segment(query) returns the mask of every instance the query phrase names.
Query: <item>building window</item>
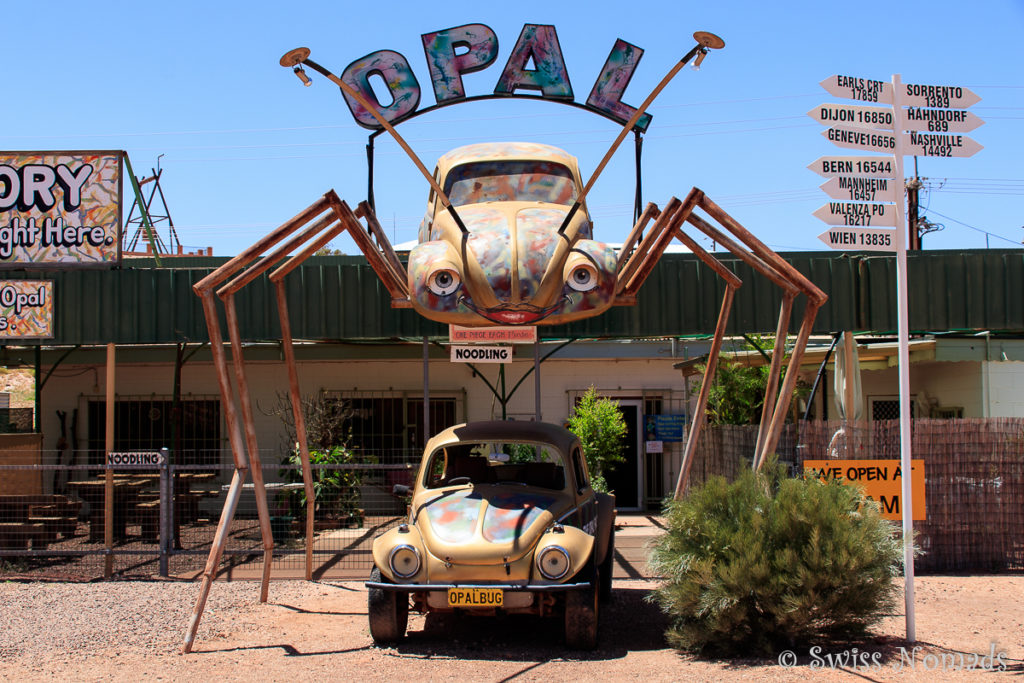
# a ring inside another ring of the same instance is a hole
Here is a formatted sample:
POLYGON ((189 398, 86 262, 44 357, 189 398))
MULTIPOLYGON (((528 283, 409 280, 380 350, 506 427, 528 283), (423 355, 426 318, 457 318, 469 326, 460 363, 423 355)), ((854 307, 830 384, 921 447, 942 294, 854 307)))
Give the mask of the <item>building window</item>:
POLYGON ((353 413, 349 421, 350 430, 350 445, 364 453, 377 456, 383 463, 417 461, 428 438, 448 427, 463 421, 463 398, 456 396, 430 393, 429 430, 423 429, 423 396, 404 394, 400 392, 375 392, 338 391, 328 392, 330 396, 346 402, 353 413))
MULTIPOLYGON (((172 462, 177 465, 215 465, 221 463, 221 416, 219 399, 211 397, 181 399, 178 404, 181 417, 175 421, 173 401, 167 397, 149 397, 145 398, 122 398, 115 401, 114 451, 152 451, 166 447, 172 451, 172 462)), ((103 464, 106 438, 106 403, 102 400, 88 400, 88 464, 103 464)))

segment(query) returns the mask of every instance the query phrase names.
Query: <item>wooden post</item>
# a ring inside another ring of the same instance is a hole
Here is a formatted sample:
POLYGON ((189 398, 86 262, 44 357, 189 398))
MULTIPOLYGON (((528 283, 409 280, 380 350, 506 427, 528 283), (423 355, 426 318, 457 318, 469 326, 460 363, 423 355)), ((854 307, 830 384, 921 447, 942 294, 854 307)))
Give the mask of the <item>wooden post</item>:
POLYGON ((104 564, 104 578, 111 578, 113 571, 114 510, 114 501, 113 470, 107 463, 108 454, 114 450, 115 408, 115 344, 108 342, 106 361, 106 396, 105 403, 106 413, 104 462, 106 466, 105 475, 104 543, 107 552, 104 564))

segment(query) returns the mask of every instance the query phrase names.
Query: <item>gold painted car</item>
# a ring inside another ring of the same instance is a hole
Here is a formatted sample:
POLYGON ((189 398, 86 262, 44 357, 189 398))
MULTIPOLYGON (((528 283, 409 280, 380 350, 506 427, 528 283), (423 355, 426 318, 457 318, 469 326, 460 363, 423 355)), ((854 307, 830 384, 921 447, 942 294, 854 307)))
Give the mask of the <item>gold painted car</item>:
POLYGON ((610 598, 615 516, 614 496, 595 492, 590 485, 586 462, 577 436, 559 426, 533 422, 494 421, 464 424, 448 428, 428 441, 413 487, 395 486, 397 495, 412 493, 408 520, 375 539, 373 546, 374 569, 367 584, 370 632, 376 643, 394 642, 404 637, 409 608, 422 613, 460 611, 474 614, 521 613, 564 618, 567 646, 587 650, 596 647, 599 603, 610 598))

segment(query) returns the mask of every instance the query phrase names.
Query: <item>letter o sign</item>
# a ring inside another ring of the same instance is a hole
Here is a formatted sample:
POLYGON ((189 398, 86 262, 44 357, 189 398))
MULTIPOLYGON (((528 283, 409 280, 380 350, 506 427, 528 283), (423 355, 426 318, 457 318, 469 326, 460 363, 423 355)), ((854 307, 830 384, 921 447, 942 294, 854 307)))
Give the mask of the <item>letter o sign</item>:
MULTIPOLYGON (((343 81, 357 91, 369 103, 375 107, 385 120, 392 123, 416 110, 420 100, 420 86, 410 66, 404 56, 397 52, 388 50, 381 50, 372 53, 351 63, 343 72, 341 77, 343 81), (380 77, 390 93, 392 100, 386 107, 380 102, 371 85, 370 80, 374 76, 380 77)), ((357 123, 363 127, 376 130, 381 128, 380 124, 366 108, 348 94, 342 91, 345 100, 357 123)))

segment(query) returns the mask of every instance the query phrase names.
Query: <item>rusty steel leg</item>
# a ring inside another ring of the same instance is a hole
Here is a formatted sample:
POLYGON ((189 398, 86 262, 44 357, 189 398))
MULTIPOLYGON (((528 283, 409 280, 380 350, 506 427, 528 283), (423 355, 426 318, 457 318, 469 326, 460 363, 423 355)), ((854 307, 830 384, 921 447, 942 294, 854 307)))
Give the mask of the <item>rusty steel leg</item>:
POLYGON ((255 429, 253 412, 249 392, 236 310, 233 295, 224 297, 225 314, 232 351, 232 357, 237 383, 239 404, 241 409, 246 443, 251 465, 250 469, 253 482, 260 527, 264 550, 264 562, 260 593, 260 602, 266 602, 268 598, 270 573, 273 550, 273 541, 269 520, 269 510, 255 429))
POLYGON ((776 403, 772 420, 760 452, 757 455, 757 470, 763 465, 768 455, 775 451, 785 420, 788 407, 794 391, 803 354, 807 344, 820 304, 814 300, 810 300, 807 304, 803 321, 796 340, 785 378, 776 403))
POLYGON ((205 608, 205 604, 220 561, 230 525, 233 519, 244 481, 245 475, 244 470, 236 469, 232 479, 205 569, 200 593, 196 603, 181 651, 185 655, 191 651, 200 620, 205 608))
MULTIPOLYGON (((760 420, 755 455, 760 453, 773 415, 773 408, 778 388, 785 351, 785 346, 792 309, 794 294, 787 292, 781 304, 774 346, 760 420)), ((756 466, 758 458, 756 456, 751 466, 756 466)))
POLYGON ((306 520, 305 577, 307 581, 312 580, 312 553, 314 530, 315 499, 306 430, 302 408, 301 397, 286 297, 283 281, 279 279, 274 282, 276 294, 284 354, 289 380, 290 397, 301 464, 304 489, 306 496, 306 520))
POLYGON ((727 322, 736 288, 728 284, 724 295, 712 344, 710 348, 696 408, 685 448, 675 491, 675 500, 680 500, 683 496, 687 487, 690 470, 705 417, 706 406, 711 386, 713 382, 727 322))

